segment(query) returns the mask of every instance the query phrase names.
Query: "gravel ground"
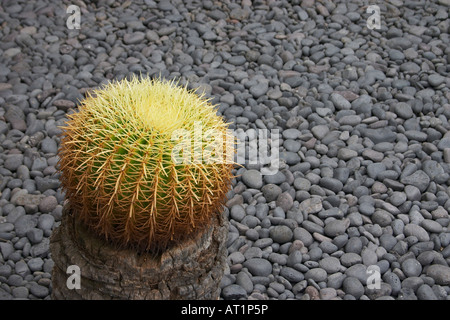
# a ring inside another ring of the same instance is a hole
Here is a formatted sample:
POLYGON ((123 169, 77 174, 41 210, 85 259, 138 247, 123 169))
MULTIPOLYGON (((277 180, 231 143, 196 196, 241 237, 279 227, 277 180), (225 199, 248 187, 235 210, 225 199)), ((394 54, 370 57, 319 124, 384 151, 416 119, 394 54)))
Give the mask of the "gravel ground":
POLYGON ((244 0, 240 2, 207 0, 143 1, 38 1, 4 0, 0 11, 0 299, 50 299, 52 263, 49 251, 49 236, 59 223, 64 199, 56 171, 60 126, 88 90, 110 80, 130 77, 133 73, 179 79, 211 97, 232 128, 280 130, 280 170, 274 175, 262 175, 260 165, 248 164, 238 170, 225 208, 230 221, 228 268, 221 284, 223 299, 389 299, 450 300, 450 122, 450 92, 449 1, 400 0, 380 1, 244 0), (66 7, 72 4, 81 7, 81 29, 68 30, 66 7), (381 11, 381 29, 367 29, 367 6, 376 3, 381 11), (380 283, 372 282, 377 273, 371 270, 379 270, 380 283))

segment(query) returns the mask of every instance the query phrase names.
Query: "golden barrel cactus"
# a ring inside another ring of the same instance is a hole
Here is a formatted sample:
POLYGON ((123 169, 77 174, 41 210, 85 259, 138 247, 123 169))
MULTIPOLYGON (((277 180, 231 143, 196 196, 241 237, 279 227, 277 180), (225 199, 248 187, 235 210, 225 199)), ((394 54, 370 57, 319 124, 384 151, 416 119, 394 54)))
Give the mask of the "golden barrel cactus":
POLYGON ((95 91, 82 101, 78 112, 71 114, 64 127, 59 152, 59 169, 61 173, 61 182, 72 211, 80 221, 105 239, 121 246, 131 246, 141 251, 160 251, 199 232, 211 221, 212 215, 219 214, 230 185, 233 162, 229 160, 233 149, 233 137, 228 127, 208 99, 171 81, 134 78, 111 83, 95 91))

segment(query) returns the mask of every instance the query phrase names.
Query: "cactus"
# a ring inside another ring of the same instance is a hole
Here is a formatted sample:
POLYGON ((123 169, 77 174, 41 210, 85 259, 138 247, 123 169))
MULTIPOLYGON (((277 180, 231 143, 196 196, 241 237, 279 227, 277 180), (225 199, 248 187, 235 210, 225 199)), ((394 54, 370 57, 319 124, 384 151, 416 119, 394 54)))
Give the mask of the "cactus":
MULTIPOLYGON (((59 155, 59 165, 62 186, 72 211, 80 221, 99 236, 120 246, 133 247, 140 251, 159 252, 200 232, 211 221, 212 215, 219 214, 231 181, 233 163, 225 160, 220 154, 215 154, 220 161, 176 161, 173 151, 179 141, 173 139, 175 132, 186 132, 189 138, 199 133, 194 131, 198 125, 219 137, 223 137, 219 150, 230 151, 228 124, 224 122, 208 99, 172 81, 134 77, 131 79, 110 83, 88 95, 81 103, 78 112, 71 114, 63 129, 59 155)), ((188 155, 211 151, 210 144, 202 138, 199 143, 187 146, 188 155)))

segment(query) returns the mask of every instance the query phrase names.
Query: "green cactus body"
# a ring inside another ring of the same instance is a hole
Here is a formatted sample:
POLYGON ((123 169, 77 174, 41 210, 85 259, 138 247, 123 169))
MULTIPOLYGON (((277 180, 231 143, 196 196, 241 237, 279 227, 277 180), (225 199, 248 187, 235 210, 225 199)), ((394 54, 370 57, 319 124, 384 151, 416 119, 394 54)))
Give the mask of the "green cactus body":
MULTIPOLYGON (((230 152, 231 145, 226 143, 226 137, 230 137, 228 126, 215 112, 214 106, 201 96, 167 81, 134 78, 130 81, 125 80, 110 84, 96 91, 82 102, 78 112, 71 115, 64 129, 59 152, 60 160, 61 181, 70 205, 80 220, 100 235, 120 245, 129 245, 141 250, 159 251, 174 243, 190 237, 207 225, 213 215, 219 213, 230 185, 233 163, 220 156, 221 161, 208 161, 181 163, 175 162, 172 153, 177 142, 173 138, 174 131, 183 130, 193 138, 195 123, 200 123, 205 130, 212 130, 223 139, 223 150, 230 152)), ((208 143, 202 140, 200 144, 203 151, 208 148, 208 143)), ((194 144, 190 145, 191 154, 195 153, 194 144)))

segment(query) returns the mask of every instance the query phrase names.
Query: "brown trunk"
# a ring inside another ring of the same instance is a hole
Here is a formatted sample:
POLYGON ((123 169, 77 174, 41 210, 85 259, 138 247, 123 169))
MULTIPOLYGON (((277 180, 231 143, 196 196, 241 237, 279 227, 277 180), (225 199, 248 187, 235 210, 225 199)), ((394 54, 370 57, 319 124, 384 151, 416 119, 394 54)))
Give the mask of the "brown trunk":
POLYGON ((228 230, 227 220, 222 213, 213 219, 213 224, 194 239, 178 245, 167 250, 158 257, 150 254, 138 254, 130 249, 118 249, 95 236, 82 225, 76 222, 69 208, 65 205, 61 226, 54 231, 51 240, 51 253, 54 264, 52 276, 52 299, 218 299, 220 294, 219 284, 224 272, 226 261, 226 248, 225 244, 228 230), (70 265, 77 265, 80 269, 81 289, 69 289, 66 283, 71 274, 66 273, 70 265))

